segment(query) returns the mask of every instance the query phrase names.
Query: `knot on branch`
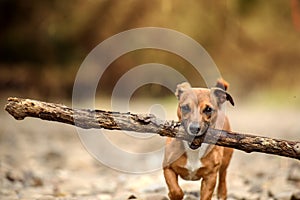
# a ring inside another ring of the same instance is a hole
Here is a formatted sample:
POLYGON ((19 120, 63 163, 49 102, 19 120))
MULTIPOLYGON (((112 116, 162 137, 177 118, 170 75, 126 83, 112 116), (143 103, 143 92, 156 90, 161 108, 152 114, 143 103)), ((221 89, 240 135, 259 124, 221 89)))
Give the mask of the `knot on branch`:
POLYGON ((162 120, 156 117, 155 115, 151 114, 138 114, 137 116, 136 114, 137 120, 138 121, 143 124, 146 125, 151 123, 157 126, 164 124, 164 120, 162 120))
POLYGON ((173 121, 173 120, 169 122, 167 120, 164 124, 164 128, 171 130, 181 127, 181 123, 179 122, 173 121))
POLYGON ((297 154, 300 154, 300 143, 296 143, 293 148, 297 154))
POLYGON ((136 114, 137 121, 138 121, 144 124, 148 124, 152 122, 153 118, 154 118, 156 117, 152 114, 138 114, 137 116, 136 114))

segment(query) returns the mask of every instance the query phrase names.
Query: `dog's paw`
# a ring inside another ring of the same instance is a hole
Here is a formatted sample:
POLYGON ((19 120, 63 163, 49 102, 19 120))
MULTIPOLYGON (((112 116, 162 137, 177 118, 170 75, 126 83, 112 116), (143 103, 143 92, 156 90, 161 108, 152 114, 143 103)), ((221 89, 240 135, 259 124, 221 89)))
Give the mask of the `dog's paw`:
POLYGON ((171 200, 182 200, 184 195, 183 191, 179 188, 180 189, 175 190, 171 190, 168 195, 170 199, 171 200))

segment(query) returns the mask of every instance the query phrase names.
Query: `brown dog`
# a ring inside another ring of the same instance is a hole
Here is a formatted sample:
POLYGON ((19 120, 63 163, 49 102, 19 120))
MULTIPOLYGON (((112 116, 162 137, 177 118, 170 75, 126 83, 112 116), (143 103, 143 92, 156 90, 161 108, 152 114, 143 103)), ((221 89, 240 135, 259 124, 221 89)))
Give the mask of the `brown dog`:
MULTIPOLYGON (((226 199, 227 195, 226 180, 226 171, 230 161, 233 151, 233 149, 203 143, 199 149, 190 142, 168 138, 165 152, 165 156, 163 165, 164 175, 169 191, 169 198, 172 200, 182 200, 184 195, 183 191, 178 184, 178 175, 185 180, 202 180, 200 192, 201 200, 211 199, 214 191, 218 173, 219 175, 218 194, 217 192, 218 199, 226 199)), ((234 106, 233 98, 225 91, 228 87, 228 83, 223 80, 218 80, 216 87, 210 89, 204 88, 193 88, 187 83, 179 84, 175 93, 179 101, 177 113, 179 119, 187 134, 193 137, 201 135, 205 133, 209 127, 219 129, 230 131, 230 127, 229 122, 222 109, 224 102, 228 100, 234 106)))

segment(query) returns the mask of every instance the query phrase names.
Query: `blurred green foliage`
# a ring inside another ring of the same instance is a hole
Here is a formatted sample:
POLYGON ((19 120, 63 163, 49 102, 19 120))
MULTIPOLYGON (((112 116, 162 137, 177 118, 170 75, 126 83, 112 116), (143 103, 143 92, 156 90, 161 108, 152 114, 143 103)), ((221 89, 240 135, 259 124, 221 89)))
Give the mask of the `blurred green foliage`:
MULTIPOLYGON (((134 28, 150 26, 170 28, 188 35, 200 43, 212 57, 224 78, 234 85, 235 93, 241 96, 246 96, 254 92, 276 89, 299 91, 300 77, 300 34, 294 26, 291 12, 292 8, 290 1, 278 0, 269 1, 257 0, 235 0, 219 1, 191 0, 187 1, 177 0, 152 0, 148 1, 134 0, 75 0, 71 1, 63 0, 0 0, 0 7, 0 74, 0 91, 5 89, 27 91, 31 88, 43 87, 36 92, 46 97, 63 95, 70 96, 76 72, 84 58, 94 47, 107 38, 122 31, 134 28), (13 74, 22 74, 23 78, 19 81, 20 77, 13 74), (32 80, 33 73, 35 78, 32 80), (52 75, 44 75, 48 73, 52 75)), ((117 80, 127 71, 137 65, 149 62, 163 63, 173 67, 188 77, 194 85, 202 85, 201 77, 195 76, 191 66, 182 59, 169 53, 152 50, 141 50, 123 56, 114 62, 105 73, 101 80, 107 91, 111 91, 117 80)), ((160 94, 163 89, 156 91, 160 94)))

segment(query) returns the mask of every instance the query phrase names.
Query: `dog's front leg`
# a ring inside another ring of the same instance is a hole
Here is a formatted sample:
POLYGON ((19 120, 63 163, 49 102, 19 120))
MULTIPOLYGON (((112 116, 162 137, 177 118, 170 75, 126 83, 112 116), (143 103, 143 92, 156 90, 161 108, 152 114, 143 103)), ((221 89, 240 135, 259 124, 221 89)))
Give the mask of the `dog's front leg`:
POLYGON ((164 168, 164 175, 166 182, 166 183, 168 187, 169 191, 168 197, 169 195, 170 200, 182 200, 184 195, 184 194, 182 190, 179 186, 178 183, 178 175, 170 168, 164 168))
POLYGON ((200 192, 201 200, 210 200, 212 197, 216 183, 217 175, 217 173, 211 173, 208 175, 204 176, 201 185, 201 190, 200 192))

